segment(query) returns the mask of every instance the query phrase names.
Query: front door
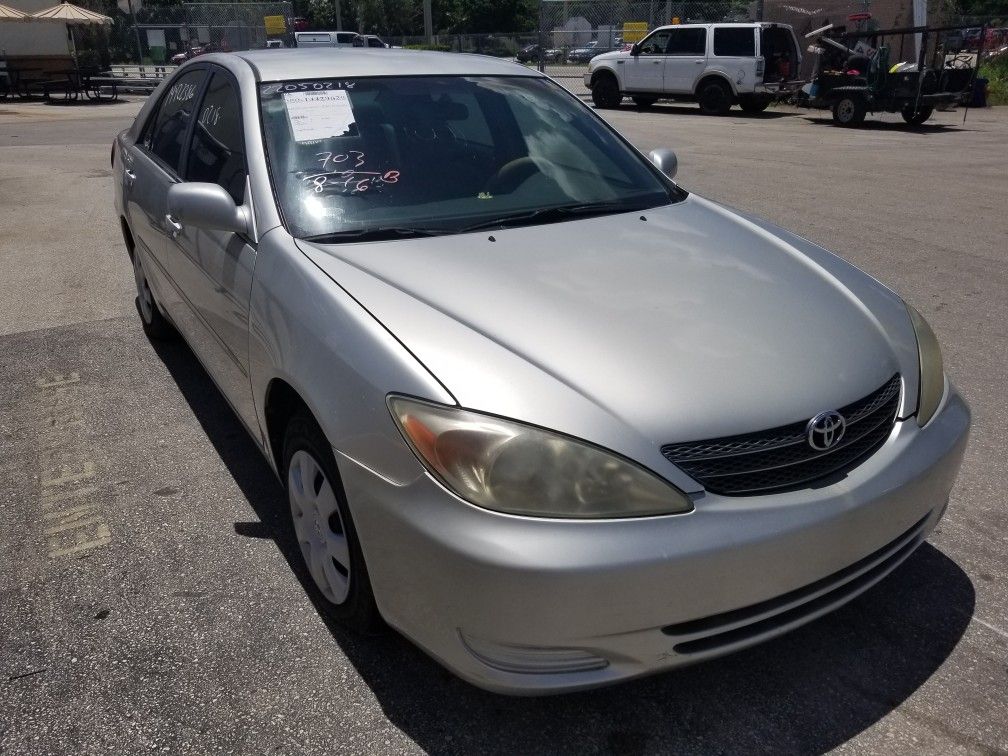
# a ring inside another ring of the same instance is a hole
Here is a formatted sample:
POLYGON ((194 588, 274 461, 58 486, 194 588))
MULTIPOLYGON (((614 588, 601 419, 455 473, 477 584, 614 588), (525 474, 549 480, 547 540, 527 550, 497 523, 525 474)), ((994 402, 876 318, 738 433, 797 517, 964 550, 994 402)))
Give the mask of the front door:
POLYGON ((665 53, 670 33, 670 30, 659 30, 646 37, 639 45, 639 55, 631 56, 624 61, 620 61, 623 65, 623 75, 624 89, 629 92, 637 91, 658 93, 662 91, 665 53))
MULTIPOLYGON (((175 233, 177 256, 172 272, 192 311, 195 328, 191 335, 193 348, 198 351, 205 366, 236 411, 250 429, 258 428, 248 373, 248 315, 253 271, 257 253, 256 243, 250 236, 217 230, 180 226, 175 233)), ((214 66, 192 128, 191 142, 183 168, 185 181, 214 183, 224 188, 238 206, 252 201, 248 195, 246 154, 238 84, 227 71, 214 66)))

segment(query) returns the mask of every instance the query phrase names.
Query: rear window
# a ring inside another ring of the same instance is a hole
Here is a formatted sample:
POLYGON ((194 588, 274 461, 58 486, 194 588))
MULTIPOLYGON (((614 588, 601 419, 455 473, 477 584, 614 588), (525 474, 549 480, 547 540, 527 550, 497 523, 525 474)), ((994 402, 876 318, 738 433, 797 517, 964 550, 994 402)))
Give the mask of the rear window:
POLYGON ((755 36, 753 27, 722 27, 714 29, 713 44, 713 52, 714 56, 747 57, 755 57, 755 36))

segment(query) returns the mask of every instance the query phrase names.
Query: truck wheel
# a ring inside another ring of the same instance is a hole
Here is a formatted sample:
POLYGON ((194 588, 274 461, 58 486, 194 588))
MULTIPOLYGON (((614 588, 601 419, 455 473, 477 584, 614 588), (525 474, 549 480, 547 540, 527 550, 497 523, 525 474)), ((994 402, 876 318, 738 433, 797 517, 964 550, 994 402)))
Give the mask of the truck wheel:
POLYGON ((658 98, 647 96, 633 96, 633 101, 638 108, 644 109, 649 108, 654 105, 658 98))
POLYGON ((906 123, 914 126, 918 126, 924 123, 933 114, 933 107, 923 106, 917 109, 912 105, 907 105, 902 110, 901 114, 906 123))
POLYGON ((732 104, 732 95, 727 85, 716 79, 712 79, 702 82, 697 92, 698 101, 702 112, 708 115, 724 115, 729 112, 732 104))
POLYGON ((622 100, 622 95, 620 91, 615 77, 610 74, 602 74, 597 77, 591 89, 592 95, 592 100, 595 106, 599 108, 614 108, 619 106, 622 100))
POLYGON ((764 111, 770 106, 770 100, 764 98, 750 97, 742 97, 740 100, 740 106, 743 111, 747 113, 759 113, 764 111))
POLYGON ((832 110, 833 118, 834 123, 841 126, 850 126, 859 124, 864 121, 866 113, 866 106, 862 98, 855 96, 844 96, 835 103, 832 110))

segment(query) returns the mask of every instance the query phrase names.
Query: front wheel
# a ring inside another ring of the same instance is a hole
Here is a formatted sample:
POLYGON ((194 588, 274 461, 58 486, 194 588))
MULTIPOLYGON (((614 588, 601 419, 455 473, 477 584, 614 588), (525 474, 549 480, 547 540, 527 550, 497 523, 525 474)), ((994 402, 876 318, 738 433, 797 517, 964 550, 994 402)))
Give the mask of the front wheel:
POLYGON ((912 105, 907 105, 902 110, 901 114, 906 123, 914 126, 918 126, 922 124, 931 117, 934 108, 927 106, 923 106, 916 108, 912 105))
POLYGON ((592 95, 592 100, 595 106, 599 108, 614 108, 618 107, 622 100, 622 95, 615 77, 610 75, 602 75, 596 79, 591 89, 592 95))
POLYGON ((838 100, 834 105, 832 111, 834 123, 841 126, 850 126, 859 124, 864 121, 866 113, 866 105, 860 97, 846 96, 838 100))
POLYGON ((333 452, 322 431, 312 419, 298 415, 288 424, 283 445, 285 477, 293 527, 306 568, 323 599, 325 612, 344 625, 361 632, 373 629, 378 623, 378 614, 365 562, 355 528, 338 475, 333 452))

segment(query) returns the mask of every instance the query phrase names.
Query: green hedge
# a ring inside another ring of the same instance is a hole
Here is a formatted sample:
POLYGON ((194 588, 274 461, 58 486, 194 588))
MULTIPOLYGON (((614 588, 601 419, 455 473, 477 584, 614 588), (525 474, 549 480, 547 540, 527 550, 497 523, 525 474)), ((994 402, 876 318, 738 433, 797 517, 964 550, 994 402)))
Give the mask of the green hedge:
POLYGON ((1008 55, 1002 55, 981 65, 978 76, 989 79, 988 90, 988 105, 1008 105, 1008 55))
POLYGON ((443 44, 410 44, 404 46, 404 49, 417 50, 423 50, 445 52, 452 52, 453 48, 449 45, 443 44))

